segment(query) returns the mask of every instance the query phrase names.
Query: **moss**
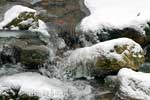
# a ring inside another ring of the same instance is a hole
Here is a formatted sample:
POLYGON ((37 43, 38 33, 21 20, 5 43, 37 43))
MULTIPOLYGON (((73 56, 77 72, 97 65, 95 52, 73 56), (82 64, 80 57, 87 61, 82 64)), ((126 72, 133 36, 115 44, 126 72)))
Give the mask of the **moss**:
POLYGON ((48 58, 48 54, 41 51, 35 50, 23 50, 21 53, 21 63, 26 64, 24 65, 28 64, 27 65, 29 64, 34 65, 35 64, 36 65, 45 63, 45 62, 48 58))
POLYGON ((116 45, 115 44, 114 49, 118 54, 122 54, 124 50, 128 49, 127 48, 127 45, 120 46, 116 45))
POLYGON ((116 70, 120 69, 120 63, 118 63, 117 59, 114 58, 112 59, 105 58, 105 59, 98 58, 97 62, 96 63, 96 69, 99 70, 116 70))
POLYGON ((102 57, 97 58, 96 65, 96 70, 111 70, 115 71, 120 69, 124 67, 129 67, 135 70, 138 70, 139 66, 143 63, 144 63, 144 53, 142 52, 138 52, 136 53, 132 51, 135 47, 134 46, 128 47, 128 45, 119 46, 118 45, 114 46, 114 51, 113 49, 109 51, 111 52, 115 52, 121 55, 119 56, 122 56, 123 60, 124 61, 119 60, 116 58, 108 58, 104 56, 102 57), (123 51, 127 50, 128 51, 127 53, 123 51))

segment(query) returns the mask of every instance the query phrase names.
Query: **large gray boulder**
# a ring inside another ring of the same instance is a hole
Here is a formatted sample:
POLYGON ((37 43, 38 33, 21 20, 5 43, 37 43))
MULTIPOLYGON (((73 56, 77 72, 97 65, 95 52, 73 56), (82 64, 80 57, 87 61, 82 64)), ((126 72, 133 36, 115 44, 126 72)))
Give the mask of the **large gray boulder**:
POLYGON ((6 31, 2 31, 4 32, 0 32, 0 50, 1 48, 0 55, 1 59, 0 60, 1 64, 10 63, 14 64, 21 63, 21 64, 29 66, 29 67, 36 66, 46 63, 48 61, 49 53, 49 49, 44 41, 43 41, 39 38, 39 34, 33 33, 35 32, 25 31, 10 31, 12 32, 6 31), (2 34, 4 34, 3 36, 2 38, 2 34), (11 37, 8 37, 9 36, 11 37))
POLYGON ((68 58, 67 59, 67 67, 66 69, 73 75, 77 77, 83 77, 90 76, 93 72, 97 74, 95 75, 102 75, 117 71, 122 68, 127 67, 131 68, 135 70, 138 70, 140 65, 143 63, 144 63, 144 54, 143 50, 140 45, 133 41, 133 40, 126 38, 118 38, 120 39, 116 39, 104 42, 99 43, 90 47, 86 47, 78 49, 72 52, 68 58))

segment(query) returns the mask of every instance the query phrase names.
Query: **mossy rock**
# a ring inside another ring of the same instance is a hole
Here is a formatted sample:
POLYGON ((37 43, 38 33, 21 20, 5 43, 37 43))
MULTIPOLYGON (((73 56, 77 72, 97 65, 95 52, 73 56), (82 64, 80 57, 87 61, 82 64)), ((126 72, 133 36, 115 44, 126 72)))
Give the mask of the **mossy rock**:
POLYGON ((16 27, 20 29, 18 30, 27 30, 31 27, 38 27, 39 26, 38 23, 38 17, 37 17, 35 12, 23 12, 19 14, 18 17, 14 19, 9 23, 2 28, 6 29, 10 29, 16 27))
POLYGON ((121 56, 121 60, 117 58, 114 58, 116 57, 109 59, 111 58, 105 57, 107 56, 99 57, 97 58, 96 67, 97 70, 104 70, 104 71, 108 70, 113 71, 117 71, 122 68, 127 67, 131 68, 135 70, 138 70, 140 65, 143 63, 144 63, 145 59, 144 54, 143 52, 135 52, 132 50, 136 47, 132 46, 125 45, 119 46, 120 45, 115 45, 113 50, 109 51, 112 52, 114 52, 119 55, 121 56))
POLYGON ((30 65, 28 66, 33 65, 38 65, 43 64, 47 62, 49 56, 49 52, 47 47, 43 46, 38 46, 40 47, 36 46, 32 46, 30 47, 29 47, 22 49, 21 56, 21 63, 25 65, 30 65))

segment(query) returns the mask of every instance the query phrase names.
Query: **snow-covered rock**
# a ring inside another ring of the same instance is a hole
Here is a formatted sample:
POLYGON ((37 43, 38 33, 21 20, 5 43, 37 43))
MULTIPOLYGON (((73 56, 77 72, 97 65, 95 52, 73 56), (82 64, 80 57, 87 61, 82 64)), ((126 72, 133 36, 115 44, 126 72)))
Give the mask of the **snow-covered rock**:
POLYGON ((81 98, 85 98, 85 100, 91 100, 89 99, 88 99, 91 93, 91 86, 83 84, 83 83, 77 85, 77 83, 74 83, 64 82, 54 78, 50 79, 37 73, 27 72, 25 73, 15 74, 11 76, 4 76, 0 78, 0 94, 4 96, 8 96, 7 94, 7 90, 13 90, 18 89, 18 96, 20 96, 27 95, 32 97, 33 96, 38 96, 40 99, 45 100, 81 100, 81 98))
POLYGON ((89 76, 93 73, 91 72, 98 72, 98 75, 102 75, 112 71, 116 71, 123 67, 129 67, 133 69, 138 69, 140 64, 142 64, 144 61, 144 54, 143 50, 140 45, 133 41, 133 40, 126 38, 118 38, 120 39, 116 39, 104 42, 99 43, 90 47, 86 47, 78 49, 72 52, 70 56, 68 57, 67 61, 66 70, 67 68, 67 73, 69 73, 75 77, 84 77, 89 76))
POLYGON ((48 96, 50 98, 64 98, 65 94, 63 93, 67 92, 67 88, 65 92, 65 90, 64 86, 61 84, 63 83, 56 79, 49 79, 36 73, 19 73, 21 74, 17 74, 10 76, 4 76, 0 78, 1 83, 0 84, 0 93, 3 94, 6 89, 7 87, 7 89, 16 88, 20 89, 19 91, 19 95, 26 94, 30 96, 34 96, 33 95, 41 97, 46 96, 48 96))
POLYGON ((85 6, 89 9, 90 13, 90 15, 84 18, 83 19, 79 25, 77 26, 77 30, 83 32, 84 34, 87 39, 86 40, 91 42, 91 41, 95 43, 100 41, 104 41, 117 38, 125 37, 133 39, 135 41, 140 44, 144 44, 146 36, 145 36, 150 27, 149 28, 150 14, 148 10, 149 8, 148 3, 149 5, 149 0, 143 0, 145 1, 137 0, 131 0, 133 1, 127 0, 122 1, 118 0, 84 0, 84 2, 85 6))
POLYGON ((117 98, 120 100, 150 100, 150 74, 146 73, 138 72, 136 72, 130 69, 124 68, 120 70, 118 74, 119 88, 119 89, 116 95, 117 97, 116 99, 114 100, 118 100, 117 98))
POLYGON ((6 12, 4 16, 4 19, 1 23, 0 21, 0 29, 3 29, 8 30, 6 29, 13 30, 27 30, 36 31, 42 33, 44 35, 49 36, 48 32, 47 31, 47 27, 45 23, 39 19, 38 19, 36 10, 20 5, 16 5, 14 6, 7 11, 6 12))
POLYGON ((100 29, 107 28, 117 28, 121 29, 130 26, 128 27, 138 28, 140 31, 142 27, 143 29, 143 25, 145 25, 148 20, 149 22, 150 18, 150 14, 148 8, 149 10, 149 0, 127 0, 123 1, 117 0, 85 0, 84 2, 86 6, 90 11, 91 14, 83 19, 81 23, 81 26, 84 31, 96 31, 100 29))

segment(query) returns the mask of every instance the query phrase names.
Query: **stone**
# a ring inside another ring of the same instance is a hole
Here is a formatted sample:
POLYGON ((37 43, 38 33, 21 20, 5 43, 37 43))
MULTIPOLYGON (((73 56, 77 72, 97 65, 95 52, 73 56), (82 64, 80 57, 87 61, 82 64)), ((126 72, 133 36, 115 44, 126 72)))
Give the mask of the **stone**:
POLYGON ((11 21, 11 22, 4 26, 2 27, 5 29, 9 29, 9 30, 14 27, 18 27, 20 31, 21 30, 29 30, 29 28, 34 27, 38 27, 38 19, 36 15, 35 16, 35 12, 22 12, 24 13, 20 13, 20 15, 16 18, 11 21))
POLYGON ((150 98, 150 89, 149 91, 150 85, 150 74, 146 73, 138 72, 136 72, 130 69, 124 68, 120 70, 117 76, 118 78, 119 85, 118 88, 116 95, 117 96, 113 99, 116 100, 149 100, 150 98))
POLYGON ((100 57, 97 59, 97 61, 96 65, 98 69, 104 69, 104 70, 108 68, 109 69, 117 70, 118 69, 121 67, 130 67, 136 70, 140 67, 138 66, 144 62, 144 53, 142 52, 136 53, 133 51, 131 51, 135 48, 133 44, 133 46, 130 46, 127 44, 123 45, 116 45, 115 44, 114 49, 110 50, 110 52, 114 52, 118 54, 122 54, 121 55, 123 59, 123 61, 118 60, 120 59, 114 58, 111 59, 106 56, 100 57))
POLYGON ((133 41, 133 40, 126 38, 120 38, 118 39, 111 40, 109 41, 101 42, 97 44, 90 47, 86 47, 78 49, 72 52, 68 58, 67 59, 67 69, 71 75, 74 74, 73 76, 80 77, 95 76, 104 76, 116 72, 120 69, 126 67, 131 68, 135 70, 138 70, 140 65, 144 63, 145 58, 144 57, 144 52, 140 45, 133 41))
POLYGON ((49 53, 49 52, 47 47, 43 45, 39 46, 33 46, 35 45, 31 46, 33 45, 29 46, 25 48, 22 49, 21 56, 21 63, 28 66, 41 65, 47 62, 48 61, 49 53))
POLYGON ((142 33, 141 33, 133 28, 128 27, 126 28, 125 28, 121 30, 114 30, 114 31, 113 33, 112 31, 111 38, 125 37, 133 39, 134 41, 140 44, 144 44, 146 40, 146 36, 142 33), (116 34, 116 36, 113 34, 114 32, 116 34), (117 35, 118 35, 118 36, 117 37, 117 35))
POLYGON ((102 41, 101 42, 113 39, 121 38, 124 37, 129 38, 133 40, 141 45, 144 45, 145 43, 148 39, 145 38, 147 38, 145 34, 141 33, 133 28, 127 27, 123 29, 103 29, 103 31, 99 31, 96 33, 86 32, 84 33, 85 37, 86 40, 94 44, 98 42, 98 41, 102 41))
POLYGON ((25 32, 18 31, 18 32, 16 31, 12 32, 14 31, 8 32, 10 31, 5 31, 0 33, 0 36, 3 36, 1 35, 6 33, 10 34, 10 32, 12 36, 8 37, 7 36, 7 35, 0 38, 0 50, 1 48, 0 55, 0 60, 1 64, 12 63, 10 64, 15 64, 20 63, 27 66, 32 69, 33 67, 33 69, 40 65, 41 65, 47 62, 49 57, 49 49, 47 45, 36 35, 39 35, 35 33, 29 34, 32 32, 24 31, 25 32))

